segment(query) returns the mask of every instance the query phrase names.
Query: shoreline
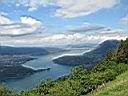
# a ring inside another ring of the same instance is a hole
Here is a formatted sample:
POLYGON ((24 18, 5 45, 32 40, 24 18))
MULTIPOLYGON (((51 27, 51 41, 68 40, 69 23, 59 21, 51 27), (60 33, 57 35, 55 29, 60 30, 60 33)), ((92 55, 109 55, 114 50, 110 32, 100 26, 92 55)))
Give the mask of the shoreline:
POLYGON ((81 56, 86 53, 92 51, 94 48, 87 50, 81 53, 69 53, 60 55, 53 58, 51 59, 54 60, 62 57, 69 56, 81 56))
POLYGON ((45 70, 43 71, 51 69, 50 67, 46 68, 34 68, 34 67, 23 64, 20 66, 31 69, 34 71, 38 71, 43 70, 41 71, 45 70))

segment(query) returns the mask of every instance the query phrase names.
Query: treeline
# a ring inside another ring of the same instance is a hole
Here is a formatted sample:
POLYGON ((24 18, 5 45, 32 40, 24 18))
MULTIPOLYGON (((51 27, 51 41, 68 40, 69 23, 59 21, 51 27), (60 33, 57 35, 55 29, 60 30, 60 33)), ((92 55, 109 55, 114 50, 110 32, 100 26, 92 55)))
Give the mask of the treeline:
MULTIPOLYGON (((91 70, 87 70, 82 67, 83 66, 76 67, 72 69, 70 74, 68 78, 57 80, 55 81, 49 80, 45 82, 42 82, 38 87, 34 88, 31 90, 26 92, 22 92, 18 94, 15 94, 7 90, 1 92, 0 90, 0 96, 82 96, 87 94, 93 90, 94 90, 99 86, 107 82, 114 80, 120 74, 128 70, 128 39, 124 40, 126 41, 121 41, 118 48, 113 52, 109 53, 107 57, 102 63, 98 64, 93 68, 91 70)), ((4 88, 2 89, 4 90, 4 88)))

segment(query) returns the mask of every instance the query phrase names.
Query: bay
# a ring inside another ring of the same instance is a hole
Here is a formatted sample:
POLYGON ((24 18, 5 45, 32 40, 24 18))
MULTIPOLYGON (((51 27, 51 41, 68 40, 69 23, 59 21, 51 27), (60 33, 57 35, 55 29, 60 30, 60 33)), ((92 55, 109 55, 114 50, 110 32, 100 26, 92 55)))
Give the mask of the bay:
POLYGON ((46 68, 50 68, 50 70, 39 72, 33 74, 28 76, 21 79, 7 80, 5 83, 5 84, 8 88, 13 90, 17 92, 30 90, 32 88, 37 86, 43 81, 50 79, 54 80, 57 79, 62 76, 67 75, 71 72, 69 71, 73 68, 71 66, 67 66, 58 64, 56 64, 52 61, 54 57, 55 58, 56 58, 60 56, 69 55, 81 55, 81 54, 86 52, 90 50, 91 49, 86 48, 84 49, 72 49, 71 51, 65 52, 61 52, 53 54, 37 57, 38 59, 33 60, 28 62, 22 65, 24 66, 32 68, 36 70, 41 68, 45 69, 46 68))

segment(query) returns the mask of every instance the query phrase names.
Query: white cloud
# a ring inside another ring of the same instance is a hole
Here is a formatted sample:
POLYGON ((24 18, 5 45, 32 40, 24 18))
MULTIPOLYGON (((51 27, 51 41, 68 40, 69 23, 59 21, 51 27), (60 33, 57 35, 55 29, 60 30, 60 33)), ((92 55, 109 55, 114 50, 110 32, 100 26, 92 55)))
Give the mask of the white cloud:
POLYGON ((1 15, 7 16, 9 14, 5 12, 0 12, 0 16, 1 15))
POLYGON ((43 6, 44 7, 49 5, 53 5, 59 7, 56 9, 55 16, 59 16, 65 18, 70 18, 82 16, 88 15, 96 12, 103 9, 107 9, 111 8, 116 5, 120 3, 120 0, 106 0, 108 1, 104 0, 16 0, 13 2, 17 5, 15 6, 24 6, 28 8, 28 11, 32 11, 36 10, 41 7, 43 6))
POLYGON ((33 25, 38 24, 36 25, 41 25, 41 22, 40 21, 35 19, 31 17, 22 17, 20 18, 21 22, 21 23, 33 25))
POLYGON ((52 4, 52 0, 18 0, 16 5, 19 6, 21 5, 29 8, 27 9, 30 11, 32 11, 37 9, 41 6, 46 6, 52 4))
POLYGON ((28 17, 21 17, 20 20, 21 18, 21 23, 29 25, 31 28, 30 27, 31 31, 31 32, 40 31, 45 28, 43 26, 41 22, 41 21, 34 19, 36 18, 28 17))
POLYGON ((73 43, 78 42, 99 42, 104 41, 110 39, 115 39, 119 40, 124 39, 127 37, 128 37, 128 34, 124 32, 121 30, 111 30, 107 31, 102 31, 100 34, 100 32, 96 34, 87 34, 89 35, 85 34, 78 33, 70 34, 57 34, 43 38, 40 40, 42 41, 50 43, 56 43, 56 42, 61 44, 62 43, 71 43, 75 42, 73 43))
POLYGON ((128 26, 128 16, 124 17, 119 21, 122 23, 122 24, 128 26))
POLYGON ((41 45, 39 46, 49 44, 49 45, 56 44, 54 45, 59 44, 67 44, 78 43, 82 42, 86 43, 93 42, 97 43, 105 41, 105 40, 116 39, 118 40, 125 39, 128 37, 128 34, 120 30, 111 30, 107 31, 103 31, 96 34, 87 34, 89 35, 79 33, 67 34, 57 34, 46 36, 34 35, 36 36, 28 37, 26 35, 26 39, 25 37, 23 38, 8 38, 8 40, 6 39, 2 39, 1 37, 3 44, 14 45, 21 45, 19 46, 25 45, 23 46, 27 45, 25 46, 30 45, 32 46, 41 45))
POLYGON ((15 23, 13 21, 6 17, 1 14, 0 15, 0 24, 10 24, 15 23))
POLYGON ((67 0, 69 1, 63 0, 56 0, 57 4, 60 8, 56 10, 55 16, 59 16, 65 18, 69 18, 83 16, 88 15, 92 13, 94 13, 102 9, 107 9, 111 8, 116 5, 119 4, 120 1, 118 0, 106 0, 108 1, 104 0, 67 0))
POLYGON ((0 16, 0 35, 3 36, 19 36, 31 34, 39 32, 43 30, 44 29, 41 22, 40 21, 35 19, 36 18, 28 17, 22 17, 20 18, 20 22, 16 22, 11 20, 8 18, 4 16, 0 16))
POLYGON ((70 25, 72 26, 67 26, 67 27, 70 33, 71 32, 79 32, 77 33, 84 32, 90 32, 94 31, 105 30, 106 28, 109 29, 103 25, 99 24, 91 24, 87 22, 86 22, 83 24, 74 26, 70 25))

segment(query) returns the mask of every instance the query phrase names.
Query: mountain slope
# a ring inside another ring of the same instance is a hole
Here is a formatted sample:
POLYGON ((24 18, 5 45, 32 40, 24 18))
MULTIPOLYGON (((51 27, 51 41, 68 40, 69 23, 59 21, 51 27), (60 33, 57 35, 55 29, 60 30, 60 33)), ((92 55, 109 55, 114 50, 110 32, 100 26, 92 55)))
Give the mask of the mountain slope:
POLYGON ((107 53, 110 53, 108 52, 112 51, 118 47, 118 43, 120 43, 116 40, 108 40, 106 41, 101 44, 95 49, 90 52, 86 53, 81 56, 64 56, 53 60, 55 63, 60 64, 72 66, 80 65, 82 64, 86 67, 91 67, 96 64, 99 63, 106 57, 107 53))
POLYGON ((128 71, 126 71, 126 72, 118 76, 115 80, 108 83, 103 86, 100 87, 102 88, 98 88, 95 92, 93 92, 90 94, 86 96, 128 96, 128 71))

